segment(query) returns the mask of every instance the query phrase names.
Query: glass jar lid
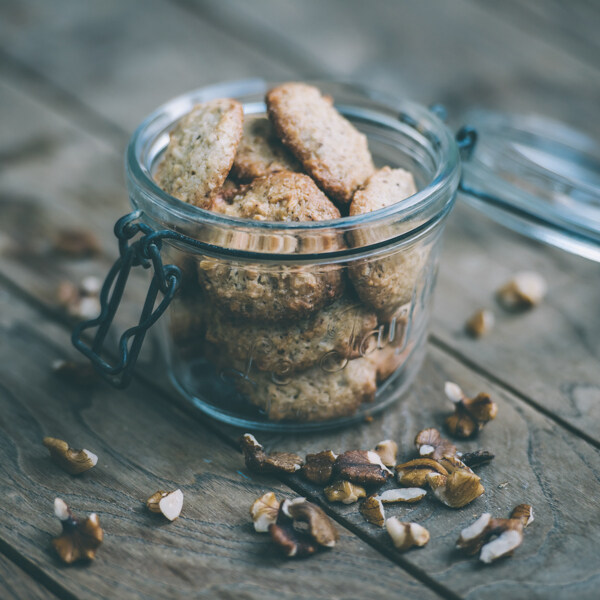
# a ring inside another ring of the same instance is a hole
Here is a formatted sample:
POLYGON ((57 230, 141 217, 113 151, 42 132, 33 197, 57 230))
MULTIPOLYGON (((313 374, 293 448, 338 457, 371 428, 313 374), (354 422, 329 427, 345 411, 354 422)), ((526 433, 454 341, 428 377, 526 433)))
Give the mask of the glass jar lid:
POLYGON ((600 144, 588 136, 561 123, 537 115, 523 116, 476 110, 465 115, 465 120, 476 132, 476 140, 463 157, 462 197, 498 222, 525 235, 587 258, 600 261, 600 144))

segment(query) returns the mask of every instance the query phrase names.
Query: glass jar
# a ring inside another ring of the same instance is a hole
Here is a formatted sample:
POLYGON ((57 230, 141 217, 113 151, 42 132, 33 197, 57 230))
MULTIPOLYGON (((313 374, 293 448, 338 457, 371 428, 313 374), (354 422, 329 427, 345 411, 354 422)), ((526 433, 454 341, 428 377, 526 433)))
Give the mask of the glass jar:
MULTIPOLYGON (((451 132, 432 111, 411 102, 398 102, 361 88, 335 83, 316 83, 323 93, 333 96, 336 108, 367 136, 376 166, 401 167, 412 171, 419 192, 399 203, 370 213, 328 221, 304 222, 270 222, 245 220, 206 211, 180 201, 161 191, 152 176, 169 141, 169 130, 197 103, 220 97, 237 98, 247 114, 265 114, 264 93, 273 85, 260 80, 247 80, 200 89, 171 100, 147 118, 132 136, 126 155, 128 190, 139 228, 148 237, 160 232, 160 263, 178 266, 177 290, 161 322, 170 378, 181 394, 203 412, 230 424, 265 430, 308 430, 347 424, 384 409, 400 397, 413 380, 423 359, 443 227, 454 201, 460 176, 458 147, 451 132)), ((145 259, 158 264, 146 245, 145 259)), ((149 317, 153 299, 147 301, 149 317)))

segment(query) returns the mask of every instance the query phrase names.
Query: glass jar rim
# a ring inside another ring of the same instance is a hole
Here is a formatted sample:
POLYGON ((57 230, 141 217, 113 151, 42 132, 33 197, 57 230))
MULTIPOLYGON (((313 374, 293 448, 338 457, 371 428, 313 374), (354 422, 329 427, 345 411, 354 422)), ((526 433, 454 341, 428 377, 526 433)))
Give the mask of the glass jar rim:
MULTIPOLYGON (((229 216, 200 208, 182 201, 164 192, 155 182, 143 157, 145 146, 159 134, 164 132, 165 123, 172 125, 191 109, 194 104, 214 98, 225 97, 235 98, 243 94, 265 92, 278 83, 256 78, 226 82, 200 88, 175 97, 159 107, 143 120, 131 137, 126 152, 126 170, 131 182, 151 204, 190 224, 205 224, 223 227, 242 228, 254 231, 296 233, 326 229, 332 231, 365 225, 378 226, 392 218, 413 217, 430 205, 450 187, 455 192, 460 175, 460 164, 458 148, 454 136, 447 126, 429 109, 412 101, 400 100, 357 84, 340 81, 310 81, 306 83, 317 86, 333 86, 340 90, 362 95, 366 99, 378 105, 382 115, 384 109, 395 115, 396 124, 408 124, 420 133, 428 132, 435 137, 440 149, 440 157, 437 161, 435 173, 430 182, 407 200, 368 213, 329 220, 304 222, 288 222, 258 221, 229 216)), ((362 108, 359 114, 376 113, 373 109, 366 111, 362 108)), ((388 116, 388 124, 393 127, 395 118, 388 116)), ((342 112, 346 114, 352 107, 346 106, 342 112)), ((334 104, 340 108, 336 101, 335 95, 334 104)))

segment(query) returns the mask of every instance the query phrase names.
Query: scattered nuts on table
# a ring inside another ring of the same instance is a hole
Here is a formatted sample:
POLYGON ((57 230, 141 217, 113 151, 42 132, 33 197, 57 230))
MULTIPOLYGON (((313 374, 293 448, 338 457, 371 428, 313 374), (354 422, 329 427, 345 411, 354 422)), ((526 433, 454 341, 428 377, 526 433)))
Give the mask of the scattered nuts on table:
POLYGON ((478 338, 490 332, 493 327, 494 327, 495 321, 494 313, 489 309, 480 309, 471 316, 467 321, 465 325, 465 328, 468 333, 474 337, 478 338))
POLYGON ((485 513, 469 526, 462 530, 456 547, 471 555, 480 552, 479 560, 488 564, 502 557, 509 555, 523 542, 523 529, 533 521, 533 510, 531 506, 526 504, 520 504, 513 510, 509 519, 493 519, 490 513, 485 513))
POLYGON ((391 517, 385 521, 386 529, 391 538, 396 549, 403 551, 407 550, 413 547, 422 547, 426 545, 430 539, 430 535, 427 529, 416 523, 401 522, 397 517, 391 517))
POLYGON ((329 482, 332 475, 332 471, 337 455, 330 450, 326 450, 313 454, 308 454, 304 464, 301 469, 301 473, 307 480, 317 484, 325 484, 329 482))
POLYGON ((397 460, 398 444, 392 440, 384 440, 377 444, 374 451, 379 455, 383 464, 387 467, 395 467, 397 460))
POLYGON ((57 232, 53 240, 53 249, 60 253, 75 258, 84 258, 100 254, 101 248, 98 238, 89 230, 77 229, 62 229, 57 232))
POLYGON ((454 403, 455 409, 455 413, 447 418, 445 422, 448 429, 455 437, 468 438, 478 433, 485 425, 488 422, 496 417, 498 411, 498 407, 496 403, 492 401, 489 395, 485 393, 480 393, 472 399, 468 398, 457 384, 450 382, 446 382, 445 387, 445 394, 454 403))
POLYGON ((366 490, 360 486, 344 480, 340 480, 324 488, 324 493, 329 502, 340 502, 346 504, 351 504, 357 502, 359 498, 362 498, 366 496, 366 490))
POLYGON ((74 517, 66 503, 61 498, 56 498, 54 502, 54 514, 62 523, 62 534, 51 541, 62 562, 69 564, 79 561, 94 559, 96 552, 103 540, 103 532, 100 526, 98 516, 94 513, 90 514, 86 519, 80 520, 74 517))
POLYGON ((49 450, 52 460, 62 469, 70 474, 75 475, 82 473, 90 469, 96 465, 98 460, 97 456, 88 450, 84 449, 74 449, 69 446, 67 442, 53 437, 45 437, 42 444, 49 450))
POLYGON ((352 450, 343 453, 338 456, 333 466, 333 477, 336 479, 341 479, 362 485, 380 485, 384 483, 391 474, 391 472, 382 462, 380 456, 374 451, 352 450))
POLYGON ((276 522, 280 504, 273 492, 267 492, 253 503, 250 509, 250 513, 254 523, 255 532, 265 533, 269 531, 269 526, 276 522))
POLYGON ((547 292, 547 285, 545 280, 539 273, 523 271, 518 273, 508 282, 497 291, 497 298, 504 308, 511 310, 526 309, 538 305, 543 299, 547 292))
POLYGON ((383 504, 380 498, 375 495, 371 495, 360 505, 359 511, 368 522, 383 528, 385 521, 385 514, 383 504))
POLYGON ((264 451, 263 447, 252 434, 246 433, 240 439, 240 445, 244 455, 246 465, 250 470, 262 473, 293 473, 300 469, 303 463, 301 457, 293 453, 285 452, 274 452, 268 455, 264 451))
POLYGON ((276 523, 269 525, 269 532, 273 541, 280 549, 286 557, 301 557, 313 554, 321 548, 333 548, 338 540, 338 533, 329 518, 319 507, 303 498, 297 498, 293 500, 284 500, 280 506, 276 523))
POLYGON ((448 475, 447 470, 436 461, 428 458, 422 458, 409 461, 396 466, 396 477, 399 484, 409 487, 423 487, 427 482, 428 475, 432 473, 436 473, 444 475, 448 475))
POLYGON ((449 441, 443 438, 440 433, 436 428, 429 428, 419 432, 415 438, 415 445, 421 457, 426 458, 431 458, 436 460, 445 456, 454 456, 458 449, 449 441))
POLYGON ((71 282, 66 280, 59 283, 56 294, 56 298, 59 305, 64 308, 68 315, 77 319, 91 319, 97 317, 100 313, 101 309, 99 296, 101 287, 101 283, 99 279, 93 276, 88 276, 82 280, 81 284, 77 286, 71 282))
POLYGON ((180 516, 183 504, 183 495, 182 490, 178 489, 173 491, 167 491, 159 490, 149 497, 146 502, 148 510, 154 513, 159 513, 166 517, 168 520, 173 521, 180 516))
POLYGON ((378 497, 382 503, 386 504, 403 502, 406 503, 414 503, 420 500, 426 496, 427 491, 421 488, 400 488, 394 489, 387 490, 378 495, 378 497))

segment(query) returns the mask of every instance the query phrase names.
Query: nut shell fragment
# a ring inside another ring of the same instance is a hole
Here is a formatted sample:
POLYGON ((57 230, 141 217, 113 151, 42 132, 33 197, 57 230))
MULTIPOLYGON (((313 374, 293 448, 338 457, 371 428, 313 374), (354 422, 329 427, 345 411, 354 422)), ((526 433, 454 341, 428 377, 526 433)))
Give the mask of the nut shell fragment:
POLYGON ((72 449, 65 441, 55 438, 49 437, 45 437, 42 442, 49 450, 51 458, 60 468, 73 475, 77 475, 90 469, 97 464, 98 458, 95 454, 85 449, 72 449))
POLYGON ((94 512, 82 521, 76 518, 62 499, 56 498, 54 502, 54 512, 61 522, 63 531, 60 535, 52 540, 52 544, 61 560, 67 564, 87 560, 93 560, 97 551, 103 540, 103 531, 100 526, 98 517, 94 512))
POLYGON ((385 521, 385 514, 383 505, 381 499, 377 496, 370 496, 360 505, 359 511, 368 522, 383 528, 385 521))
POLYGON ((404 551, 416 546, 421 547, 427 544, 430 538, 430 535, 427 529, 416 523, 401 522, 397 517, 391 517, 385 521, 385 526, 387 531, 390 536, 395 547, 399 550, 404 551))
POLYGON ((250 509, 250 513, 253 519, 255 531, 263 533, 269 531, 269 526, 277 521, 280 504, 273 492, 267 492, 253 503, 250 509))
POLYGON ((362 498, 366 496, 366 490, 360 486, 347 481, 340 480, 332 484, 324 489, 325 495, 330 502, 341 502, 345 504, 351 504, 357 502, 359 498, 362 498))

